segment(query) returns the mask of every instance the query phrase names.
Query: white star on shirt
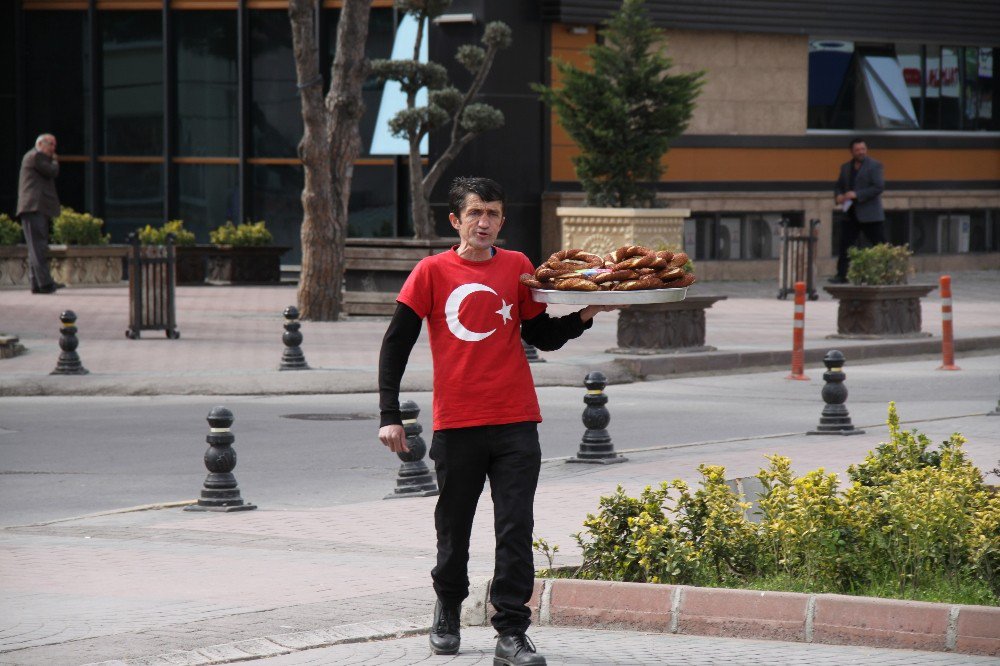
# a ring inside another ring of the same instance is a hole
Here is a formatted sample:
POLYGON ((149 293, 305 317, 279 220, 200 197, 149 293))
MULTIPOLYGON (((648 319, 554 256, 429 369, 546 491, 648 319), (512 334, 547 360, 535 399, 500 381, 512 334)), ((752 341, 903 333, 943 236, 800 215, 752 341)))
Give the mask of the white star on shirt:
POLYGON ((512 315, 511 317, 510 311, 512 307, 512 304, 507 304, 505 300, 501 298, 502 302, 502 307, 495 312, 502 317, 504 325, 506 325, 507 321, 512 320, 512 315))

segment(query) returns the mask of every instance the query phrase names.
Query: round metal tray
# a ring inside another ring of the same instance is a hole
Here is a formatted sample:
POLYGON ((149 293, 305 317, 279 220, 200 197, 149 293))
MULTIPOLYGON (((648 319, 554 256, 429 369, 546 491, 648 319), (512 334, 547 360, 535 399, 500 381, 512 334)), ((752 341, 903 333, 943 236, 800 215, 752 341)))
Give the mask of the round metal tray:
POLYGON ((533 300, 541 303, 579 305, 629 305, 648 304, 683 301, 686 297, 687 287, 682 288, 673 288, 626 291, 571 291, 536 289, 531 289, 533 300))

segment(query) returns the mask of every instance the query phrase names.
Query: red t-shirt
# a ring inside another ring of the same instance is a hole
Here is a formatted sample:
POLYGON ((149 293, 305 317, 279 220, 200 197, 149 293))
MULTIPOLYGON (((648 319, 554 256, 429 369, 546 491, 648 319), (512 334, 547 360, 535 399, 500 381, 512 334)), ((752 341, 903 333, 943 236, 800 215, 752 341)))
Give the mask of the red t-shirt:
POLYGON ((496 254, 486 261, 470 261, 462 258, 453 250, 422 259, 410 274, 397 299, 427 321, 434 368, 433 425, 435 430, 542 420, 532 377, 520 340, 520 320, 533 318, 545 311, 545 305, 533 301, 529 289, 519 282, 520 273, 533 273, 533 266, 523 253, 496 248, 496 254))

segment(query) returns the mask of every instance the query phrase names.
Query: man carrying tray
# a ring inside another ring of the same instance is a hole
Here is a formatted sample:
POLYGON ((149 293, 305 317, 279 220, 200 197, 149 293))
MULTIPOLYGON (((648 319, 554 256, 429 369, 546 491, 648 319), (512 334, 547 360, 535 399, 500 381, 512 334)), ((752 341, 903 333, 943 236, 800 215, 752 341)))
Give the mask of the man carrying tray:
POLYGON ((434 654, 456 654, 460 645, 460 605, 468 595, 469 542, 477 503, 488 477, 494 506, 496 538, 495 570, 489 599, 496 610, 491 621, 498 634, 494 663, 537 666, 546 663, 525 634, 532 614, 526 604, 533 592, 534 570, 532 554, 533 502, 542 459, 536 424, 542 420, 533 381, 520 338, 542 350, 556 350, 591 327, 594 314, 618 307, 591 305, 564 317, 550 318, 544 304, 533 301, 529 288, 519 282, 519 276, 534 270, 526 255, 493 246, 504 221, 504 192, 497 182, 479 177, 455 179, 449 193, 450 221, 461 241, 449 251, 420 260, 397 297, 397 307, 383 340, 379 361, 380 421, 379 440, 393 452, 407 451, 398 402, 400 382, 423 319, 427 318, 434 370, 433 433, 429 456, 434 462, 440 493, 436 506, 437 562, 431 573, 437 598, 429 640, 434 654))

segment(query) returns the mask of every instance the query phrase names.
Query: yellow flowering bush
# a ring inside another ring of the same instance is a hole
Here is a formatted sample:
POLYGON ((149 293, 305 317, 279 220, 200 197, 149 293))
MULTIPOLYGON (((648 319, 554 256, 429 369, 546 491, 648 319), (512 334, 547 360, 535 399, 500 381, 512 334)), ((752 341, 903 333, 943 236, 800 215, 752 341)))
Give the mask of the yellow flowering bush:
POLYGON ((574 535, 583 552, 583 563, 576 575, 581 578, 663 583, 726 586, 774 581, 790 581, 795 589, 825 592, 863 593, 867 590, 904 598, 921 598, 947 587, 944 596, 962 594, 966 603, 1000 604, 1000 495, 992 494, 962 448, 966 440, 956 433, 934 450, 928 438, 914 431, 902 432, 894 403, 889 403, 889 440, 870 452, 861 463, 848 467, 848 484, 842 490, 837 476, 819 469, 795 477, 788 457, 770 455, 769 466, 757 475, 764 488, 759 500, 759 523, 746 519, 747 504, 726 484, 724 467, 700 465, 702 479, 694 492, 681 480, 645 488, 639 498, 629 497, 619 485, 614 495, 601 498, 597 515, 588 515, 582 532, 574 535))

